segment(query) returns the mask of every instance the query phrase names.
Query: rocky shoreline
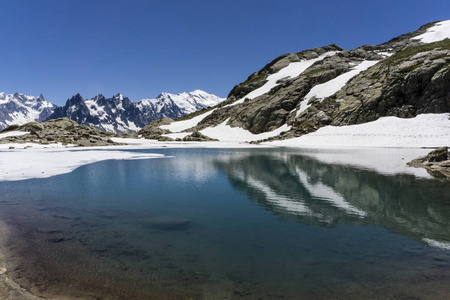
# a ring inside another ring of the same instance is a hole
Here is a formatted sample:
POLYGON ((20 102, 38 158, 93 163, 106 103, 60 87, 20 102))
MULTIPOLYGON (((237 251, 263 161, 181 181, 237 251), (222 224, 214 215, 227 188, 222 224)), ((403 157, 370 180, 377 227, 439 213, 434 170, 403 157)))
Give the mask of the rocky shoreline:
POLYGON ((450 162, 449 147, 441 147, 432 151, 428 155, 412 160, 406 164, 411 167, 422 168, 426 169, 429 174, 435 177, 440 178, 445 178, 450 179, 450 162))
POLYGON ((2 222, 0 222, 0 239, 1 243, 0 250, 0 299, 9 300, 33 300, 44 299, 34 295, 20 286, 19 284, 12 280, 8 274, 8 269, 7 271, 5 257, 3 252, 4 244, 4 239, 6 235, 7 226, 2 222))

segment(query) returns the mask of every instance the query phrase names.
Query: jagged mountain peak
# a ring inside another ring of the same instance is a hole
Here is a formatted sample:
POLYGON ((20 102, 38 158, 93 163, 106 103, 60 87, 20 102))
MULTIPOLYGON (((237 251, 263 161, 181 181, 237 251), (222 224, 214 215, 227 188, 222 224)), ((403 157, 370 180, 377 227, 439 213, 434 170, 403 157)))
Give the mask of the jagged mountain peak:
POLYGON ((0 96, 0 130, 14 124, 23 124, 34 121, 44 121, 52 113, 56 106, 46 100, 42 94, 38 97, 29 96, 22 93, 7 94, 1 91, 0 96))
POLYGON ((120 93, 116 94, 114 97, 113 95, 113 99, 118 100, 124 100, 124 98, 123 94, 120 93))
POLYGON ((67 100, 73 102, 79 101, 83 101, 84 103, 84 98, 79 94, 81 93, 78 93, 72 96, 72 97, 67 100))
POLYGON ((91 99, 91 100, 98 101, 104 100, 105 98, 103 94, 100 94, 98 95, 91 99))

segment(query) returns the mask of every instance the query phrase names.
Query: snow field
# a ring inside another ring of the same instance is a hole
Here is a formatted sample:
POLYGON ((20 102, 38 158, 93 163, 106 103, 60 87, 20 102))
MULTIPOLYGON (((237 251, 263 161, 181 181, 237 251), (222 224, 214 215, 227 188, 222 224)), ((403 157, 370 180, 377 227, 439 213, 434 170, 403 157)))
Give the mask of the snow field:
POLYGON ((446 145, 450 145, 450 113, 443 114, 422 114, 410 119, 405 119, 394 117, 384 117, 372 122, 362 124, 336 127, 338 126, 329 126, 323 127, 315 132, 296 138, 280 141, 271 142, 270 144, 274 146, 303 147, 313 147, 317 148, 324 147, 332 148, 353 147, 388 147, 409 148, 432 147, 438 147, 446 145))

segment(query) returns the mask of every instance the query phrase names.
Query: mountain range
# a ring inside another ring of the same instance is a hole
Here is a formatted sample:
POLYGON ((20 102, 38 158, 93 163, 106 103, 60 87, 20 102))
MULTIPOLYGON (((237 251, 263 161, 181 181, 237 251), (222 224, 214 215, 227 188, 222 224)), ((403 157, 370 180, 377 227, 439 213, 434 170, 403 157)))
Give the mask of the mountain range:
POLYGON ((19 125, 34 121, 42 121, 64 117, 70 118, 80 124, 95 127, 110 133, 125 133, 136 132, 149 123, 163 117, 177 118, 201 109, 216 105, 225 99, 199 90, 177 94, 162 93, 155 99, 144 99, 138 102, 134 102, 120 93, 109 99, 100 94, 92 99, 85 100, 79 93, 68 100, 64 106, 59 107, 47 101, 42 95, 35 97, 22 94, 10 94, 0 93, 0 130, 14 124, 19 125))

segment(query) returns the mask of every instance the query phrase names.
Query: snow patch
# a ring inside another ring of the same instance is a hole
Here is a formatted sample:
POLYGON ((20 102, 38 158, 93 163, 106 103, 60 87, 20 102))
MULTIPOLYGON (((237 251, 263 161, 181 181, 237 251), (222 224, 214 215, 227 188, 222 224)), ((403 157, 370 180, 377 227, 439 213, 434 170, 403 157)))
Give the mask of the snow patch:
POLYGON ((427 29, 427 31, 423 34, 417 36, 413 38, 419 40, 424 43, 430 43, 443 40, 447 38, 450 38, 450 20, 446 20, 446 21, 439 22, 437 23, 433 26, 427 29))
POLYGON ((321 100, 334 94, 344 87, 349 80, 363 71, 376 64, 379 61, 363 61, 355 67, 350 71, 340 75, 335 78, 324 83, 314 86, 304 98, 300 105, 297 115, 298 116, 304 111, 312 105, 307 102, 314 97, 321 100))
POLYGON ((0 139, 7 137, 16 136, 20 136, 28 134, 30 132, 16 131, 12 131, 10 132, 0 133, 0 139))

